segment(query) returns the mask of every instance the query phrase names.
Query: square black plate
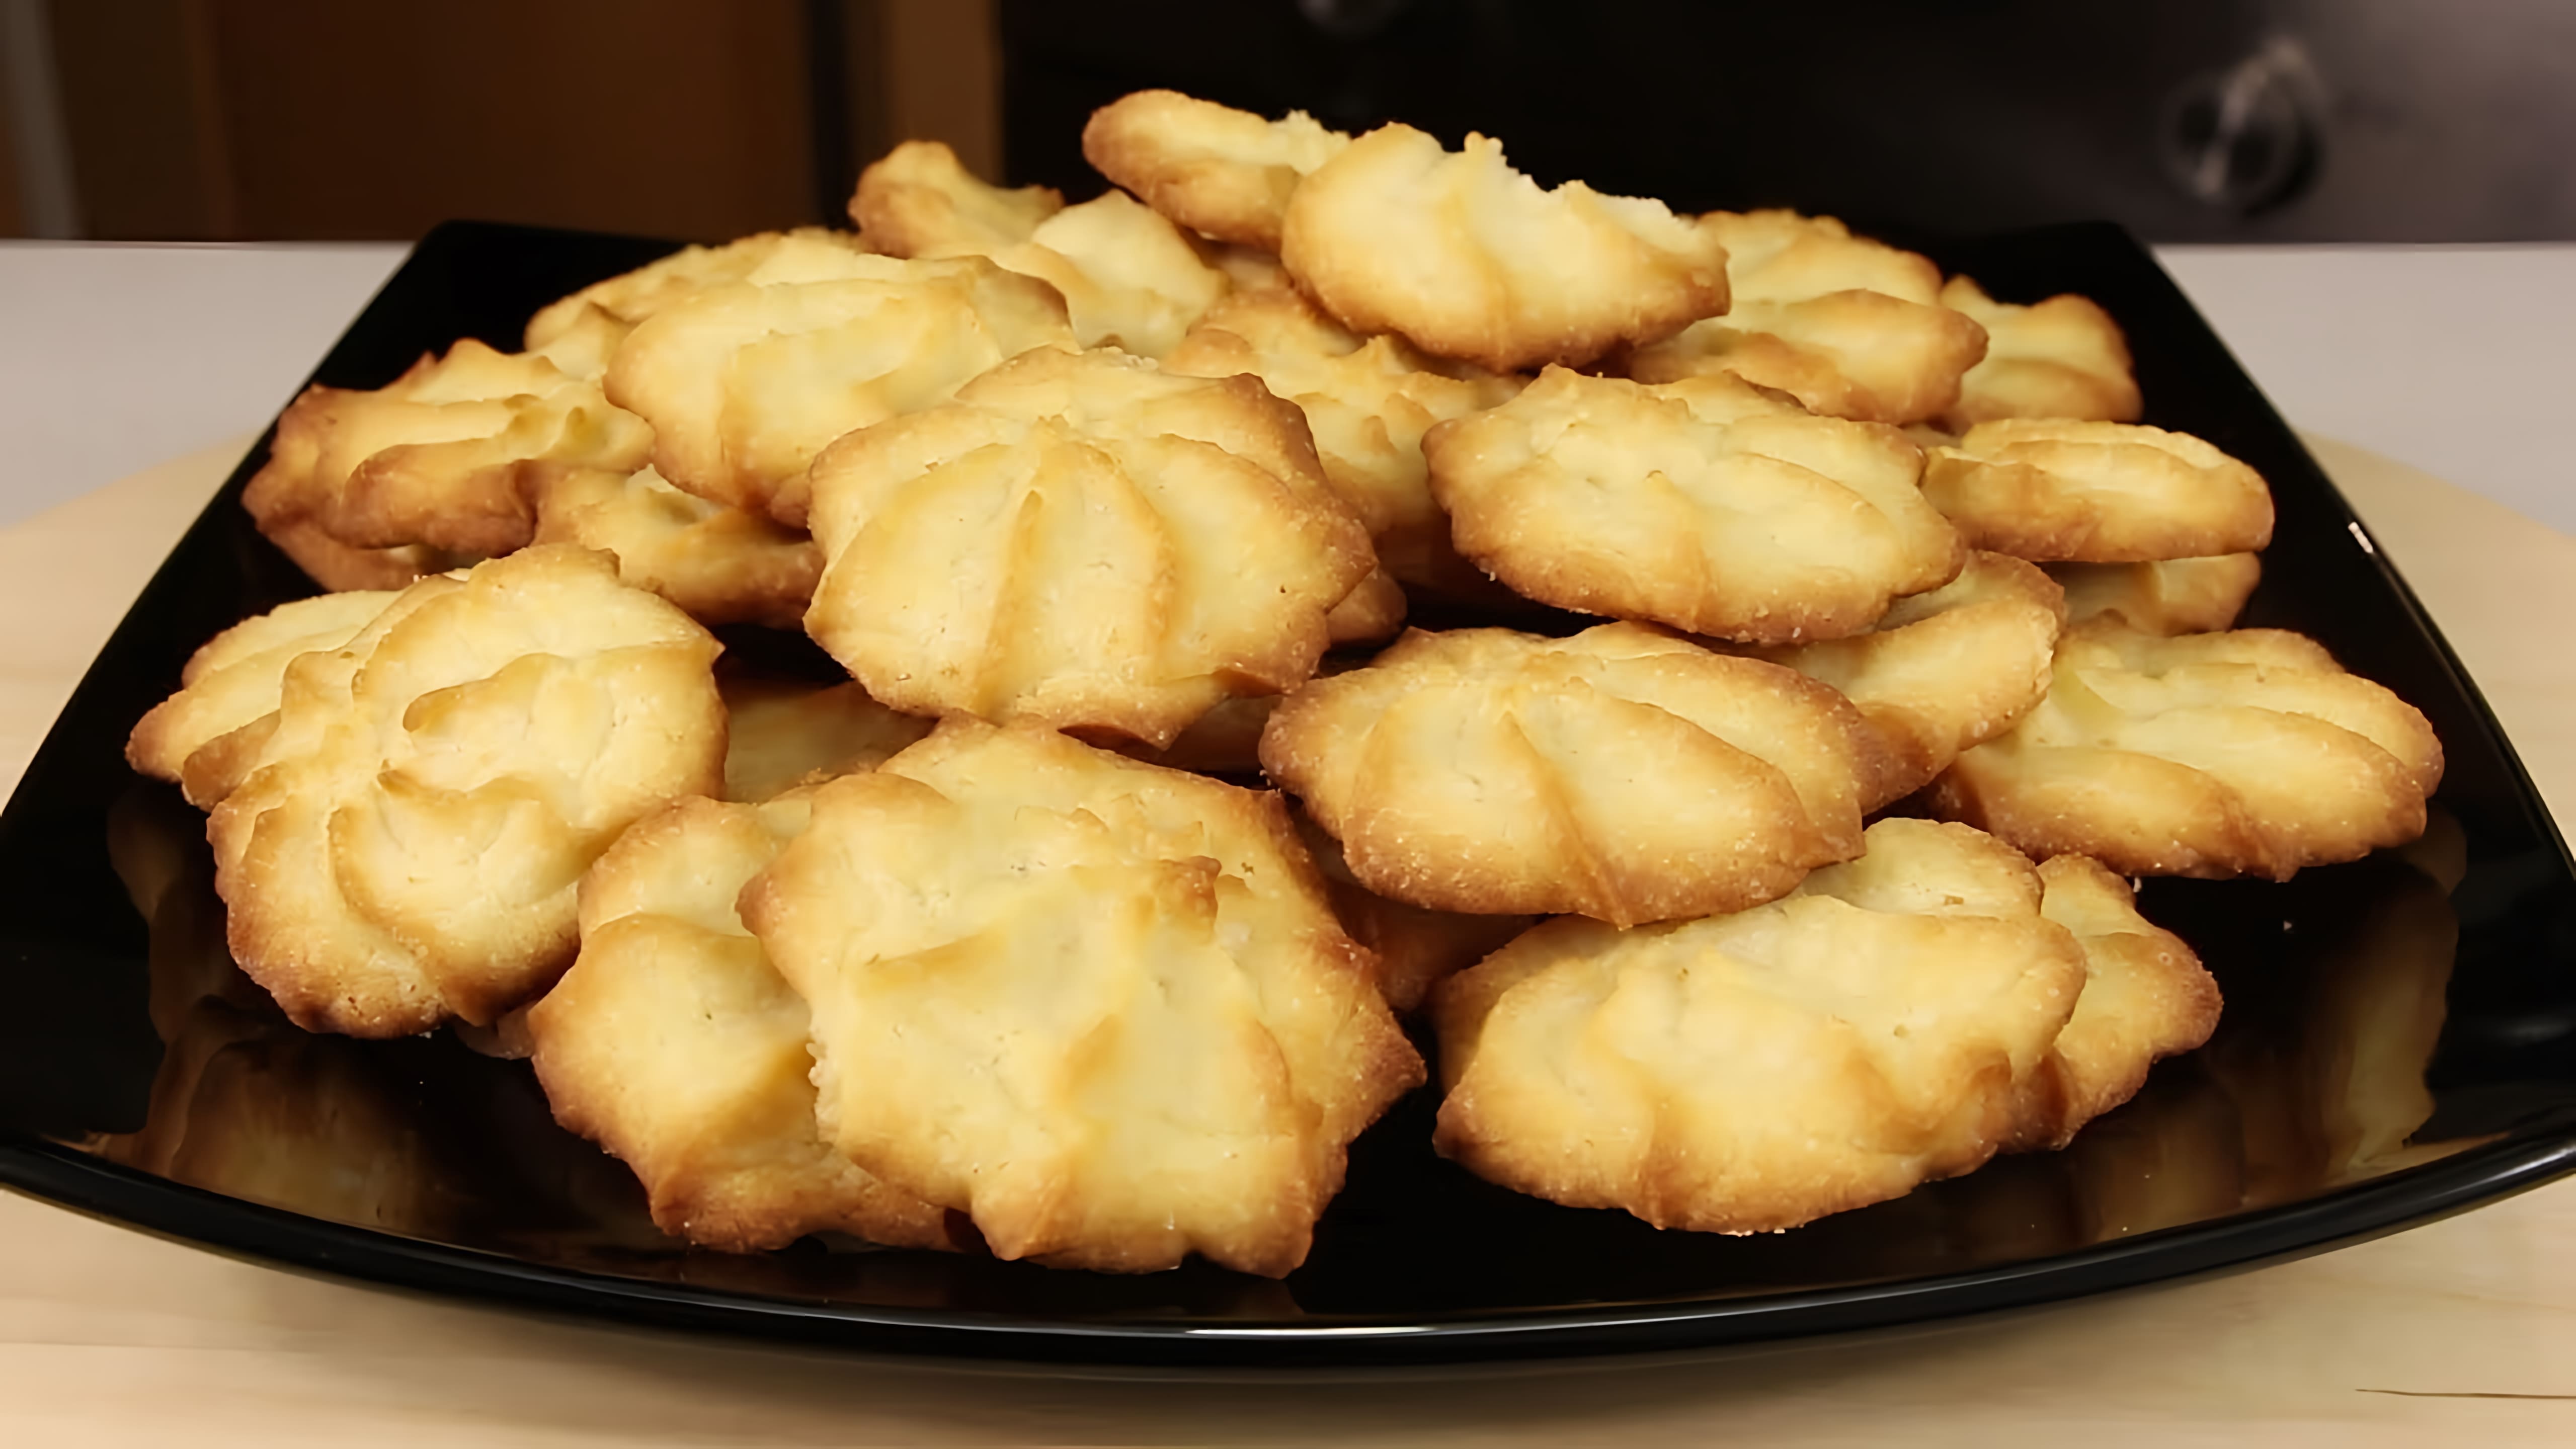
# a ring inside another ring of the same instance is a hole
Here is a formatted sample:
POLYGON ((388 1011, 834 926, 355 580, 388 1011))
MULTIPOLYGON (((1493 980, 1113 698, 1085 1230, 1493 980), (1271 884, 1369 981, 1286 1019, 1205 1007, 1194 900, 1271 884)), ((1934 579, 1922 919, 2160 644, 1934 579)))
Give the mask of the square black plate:
MULTIPOLYGON (((200 816, 123 765, 122 740, 206 636, 312 586, 253 531, 237 495, 266 452, 256 448, 141 595, 53 729, 0 822, 0 1182, 73 1207, 209 1246, 352 1277, 643 1321, 907 1351, 1194 1364, 1380 1363, 1691 1347, 1883 1325, 2046 1301, 2315 1250, 2447 1213, 2576 1170, 2576 875, 2537 795, 2453 656, 2323 474, 2150 256, 2116 227, 2077 225, 1931 249, 2008 301, 2077 290, 2103 303, 2127 328, 2151 422, 2201 435, 2265 473, 2280 520, 2248 622, 2301 628, 2427 712, 2450 763, 2424 843, 2280 884, 2152 881, 2143 908, 2190 940, 2220 977, 2229 1005, 2217 1040, 2157 1069, 2145 1093, 2060 1153, 2021 1157, 1787 1234, 1744 1239, 1656 1231, 1621 1214, 1563 1209, 1479 1183, 1429 1152, 1430 1095, 1417 1092, 1362 1138, 1306 1266, 1277 1283, 1206 1267, 1130 1279, 811 1240, 779 1253, 739 1258, 688 1250, 653 1231, 624 1169, 554 1126, 527 1067, 475 1056, 445 1034, 386 1044, 307 1035, 288 1026, 227 957, 200 816)), ((457 223, 426 239, 315 373, 335 386, 378 387, 419 355, 471 334, 508 349, 535 306, 669 250, 668 242, 457 223)))

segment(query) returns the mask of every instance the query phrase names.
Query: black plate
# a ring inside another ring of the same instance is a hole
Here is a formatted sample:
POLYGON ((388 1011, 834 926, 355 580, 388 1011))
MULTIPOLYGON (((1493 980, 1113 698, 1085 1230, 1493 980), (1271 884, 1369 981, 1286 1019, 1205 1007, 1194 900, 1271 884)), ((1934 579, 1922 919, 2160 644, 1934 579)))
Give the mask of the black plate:
MULTIPOLYGON (((747 1259, 687 1250, 654 1232, 624 1169, 554 1127, 527 1067, 471 1055, 448 1035, 369 1044, 296 1032, 229 962, 198 814, 123 766, 122 739, 207 635, 311 587, 254 532, 236 501, 256 450, 154 579, 90 671, 0 821, 0 1178, 63 1204, 196 1242, 347 1276, 621 1318, 906 1351, 1187 1364, 1423 1361, 1691 1347, 1876 1326, 2030 1304, 2311 1251, 2454 1211, 2576 1169, 2576 876, 2544 808, 2458 664, 2312 460, 2149 256, 2115 227, 2085 225, 1933 249, 2011 301, 2076 290, 2102 301, 2127 327, 2153 422, 2203 435, 2272 480, 2280 526, 2249 621, 2304 629, 2426 711, 2447 747, 2450 768, 2425 842, 2286 884, 2150 882, 2143 907, 2202 951, 2228 995, 2224 1024, 2208 1049, 2158 1068, 2144 1094, 2060 1153, 2001 1160, 1974 1174, 1783 1235, 1741 1239, 1656 1231, 1618 1213, 1567 1210, 1483 1185, 1430 1153, 1428 1094, 1408 1099, 1354 1146, 1349 1186, 1323 1219, 1309 1263, 1280 1283, 1205 1267, 1127 1279, 817 1241, 747 1259)), ((364 388, 465 334, 508 348, 534 306, 667 250, 635 239, 459 224, 426 239, 318 370, 319 381, 364 388)))

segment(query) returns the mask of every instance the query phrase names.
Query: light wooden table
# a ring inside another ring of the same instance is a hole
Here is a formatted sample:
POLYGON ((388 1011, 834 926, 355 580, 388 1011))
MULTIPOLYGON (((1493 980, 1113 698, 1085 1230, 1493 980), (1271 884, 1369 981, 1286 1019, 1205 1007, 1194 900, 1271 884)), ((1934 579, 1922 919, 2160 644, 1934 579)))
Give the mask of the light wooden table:
MULTIPOLYGON (((301 1277, 150 1238, 0 1194, 0 1445, 1124 1443, 1211 1442, 1924 1444, 2077 1440, 2082 1445, 2576 1443, 2576 1180, 2413 1231, 2280 1267, 1992 1319, 1715 1357, 1351 1379, 1087 1377, 824 1354, 562 1321, 301 1277)), ((2424 475, 2327 441, 2317 450, 2446 628, 2562 819, 2576 818, 2576 667, 2555 629, 2576 612, 2576 541, 2424 475)), ((13 782, 87 660, 240 449, 237 442, 152 470, 0 534, 0 785, 13 782)))

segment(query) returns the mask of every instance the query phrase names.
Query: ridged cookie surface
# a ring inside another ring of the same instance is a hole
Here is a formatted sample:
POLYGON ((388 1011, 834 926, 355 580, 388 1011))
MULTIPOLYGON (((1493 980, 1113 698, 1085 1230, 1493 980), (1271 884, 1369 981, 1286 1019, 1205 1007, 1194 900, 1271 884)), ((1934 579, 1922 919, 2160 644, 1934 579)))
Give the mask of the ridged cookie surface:
POLYGON ((794 511, 774 506, 776 496, 830 441, 855 428, 944 402, 965 381, 1032 347, 1072 345, 1062 299, 1053 289, 977 258, 916 262, 851 252, 839 256, 835 277, 774 280, 758 270, 745 282, 700 292, 649 317, 619 347, 604 379, 607 395, 652 424, 654 467, 674 486, 716 502, 801 523, 794 511))
POLYGON ((1944 415, 1945 426, 1960 433, 1979 423, 2006 418, 2041 418, 2133 422, 2141 416, 2142 400, 2123 333, 2107 312, 2087 298, 2065 293, 2028 306, 1995 302, 1969 277, 1953 277, 1942 287, 1941 303, 1980 324, 1989 339, 1983 359, 1963 377, 1958 401, 1944 415))
POLYGON ((735 913, 739 891, 805 825, 809 802, 798 794, 759 806, 689 798, 635 824, 590 869, 580 891, 580 956, 526 1018, 534 1067, 559 1123, 625 1161, 643 1183, 655 1225, 690 1243, 737 1252, 781 1247, 808 1233, 833 1229, 897 1247, 955 1247, 944 1211, 869 1176, 828 1146, 817 1126, 807 1010, 735 913))
POLYGON ((808 536, 762 515, 710 501, 674 488, 650 466, 635 471, 547 467, 526 469, 521 478, 536 514, 532 542, 573 544, 614 554, 623 581, 666 598, 705 624, 754 623, 791 630, 799 626, 821 569, 821 552, 808 536))
POLYGON ((2069 629, 2057 649, 2048 697, 2009 733, 1962 754, 1931 792, 1935 811, 1988 829, 2036 856, 2088 854, 2123 875, 2260 876, 2283 880, 2305 866, 2348 860, 2423 833, 2426 799, 2442 778, 2442 749, 2422 715, 2383 687, 2345 672, 2319 644, 2295 633, 2258 629, 2160 639, 2101 618, 2069 629))
POLYGON ((1317 170, 1349 143, 1349 136, 1327 129, 1300 110, 1278 121, 1166 90, 1135 91, 1092 114, 1081 139, 1085 158, 1106 177, 1176 223, 1211 238, 1277 252, 1289 198, 1303 177, 1317 170))
POLYGON ((2230 629, 2261 578, 2260 555, 2245 553, 2122 564, 2055 564, 2046 570, 2065 589, 2068 618, 2073 622, 2111 615, 2141 631, 2163 635, 2212 632, 2230 629))
POLYGON ((1394 332, 1431 353, 1508 373, 1550 363, 1581 366, 1618 347, 1655 342, 1727 307, 1725 251, 1712 230, 1651 200, 1600 195, 1577 180, 1547 191, 1506 163, 1500 143, 1472 134, 1458 153, 1423 132, 1398 122, 1361 136, 1302 181, 1289 198, 1280 256, 1299 286, 1336 319, 1359 334, 1394 332))
POLYGON ((234 956, 300 1026, 369 1037, 421 1033, 452 1017, 484 1025, 547 987, 574 954, 576 885, 592 861, 632 821, 677 796, 720 789, 725 724, 710 670, 718 643, 672 604, 618 582, 613 559, 586 550, 548 545, 412 585, 338 650, 300 654, 286 669, 275 722, 245 780, 214 809, 209 828, 234 956))
POLYGON ((1849 858, 1859 849, 1861 809, 1882 770, 1878 743, 1856 708, 1831 689, 1777 664, 1718 655, 1650 628, 1609 624, 1560 641, 1495 629, 1409 634, 1368 667, 1303 686, 1274 711, 1261 742, 1261 763, 1341 845, 1355 879, 1381 896, 1433 910, 1492 914, 1576 912, 1621 925, 1739 908, 1783 895, 1812 867, 1849 858))
POLYGON ((1368 526, 1382 564, 1397 579, 1434 588, 1484 582, 1451 546, 1448 518, 1431 494, 1421 443, 1424 432, 1441 422, 1502 404, 1520 390, 1526 380, 1451 364, 1444 367, 1395 336, 1361 339, 1332 322, 1295 291, 1280 288, 1238 293, 1215 305, 1164 363, 1168 371, 1212 378, 1246 373, 1258 376, 1273 394, 1297 404, 1307 417, 1327 480, 1368 526))
POLYGON ((268 460, 244 491, 243 503, 264 533, 327 589, 399 588, 423 574, 524 546, 533 531, 533 512, 518 483, 519 465, 535 462, 631 470, 643 464, 654 442, 651 428, 637 415, 609 403, 597 382, 568 373, 536 354, 502 354, 469 337, 437 359, 425 357, 393 383, 371 392, 311 386, 280 417, 268 460))
POLYGON ((1853 235, 1837 219, 1777 210, 1703 215, 1727 249, 1731 305, 1726 315, 1695 323, 1674 338, 1637 350, 1622 371, 1641 382, 1664 382, 1721 371, 1788 393, 1816 414, 1905 425, 1933 418, 1955 405, 1964 373, 1984 355, 1985 334, 1976 321, 1939 304, 1940 272, 1928 259, 1853 235))
POLYGON ((147 713, 131 733, 126 751, 128 762, 141 773, 181 785, 187 800, 209 810, 237 786, 254 765, 269 732, 274 729, 286 670, 302 654, 340 649, 377 617, 396 595, 390 591, 356 591, 321 595, 289 603, 220 632, 193 654, 182 671, 182 689, 147 713))
POLYGON ((2015 419, 1979 424, 1950 446, 1930 450, 1921 495, 1953 522, 1971 545, 2039 562, 2120 563, 2192 558, 2258 550, 2269 543, 2275 516, 2269 488, 2258 472, 2198 437, 2145 426, 2103 422, 2015 419))
POLYGON ((2062 854, 2037 866, 2043 889, 2042 915, 2072 932, 2082 951, 2087 978, 2075 1010, 2038 1072, 2025 1081, 2017 1134, 2007 1150, 2062 1148, 2088 1122, 2135 1096, 2154 1061, 2200 1047, 2216 1029, 2221 1007, 2220 989, 2187 944, 2138 914, 2131 885, 2089 857, 2062 854))
POLYGON ((1077 354, 1042 350, 974 380, 948 405, 864 430, 837 442, 812 469, 812 525, 828 561, 806 628, 882 702, 915 714, 957 713, 1108 731, 1161 746, 1227 696, 1281 692, 1309 676, 1328 641, 1327 618, 1376 568, 1365 529, 1326 484, 1301 414, 1248 376, 1215 381, 1177 376, 1112 350, 1077 354))
POLYGON ((1653 621, 1699 634, 1749 643, 1788 643, 1853 634, 1870 626, 1896 597, 1935 588, 1955 577, 1966 555, 1955 529, 1925 500, 1918 486, 1921 452, 1894 428, 1818 417, 1729 375, 1713 375, 1653 386, 1552 368, 1504 406, 1439 425, 1423 439, 1434 495, 1451 516, 1453 541, 1462 554, 1525 597, 1586 613, 1653 621))
POLYGON ((1911 794, 1947 768, 1960 752, 2005 731, 2041 701, 2048 689, 2053 650, 2064 620, 2062 591, 2034 565, 1999 554, 1972 553, 1958 578, 1941 588, 1899 600, 1868 632, 1842 639, 1747 651, 1827 683, 1853 701, 1886 746, 1886 772, 1864 803, 1867 810, 1911 794))
POLYGON ((1277 797, 1127 760, 1043 730, 954 721, 878 769, 820 787, 809 827, 743 895, 744 917, 811 1009, 825 1139, 862 1168, 931 1202, 969 1214, 996 1256, 1108 1271, 1158 1271, 1194 1252, 1237 1270, 1278 1277, 1304 1260, 1316 1217, 1341 1185, 1345 1145, 1423 1072, 1371 982, 1365 956, 1336 925, 1277 797))
POLYGON ((2017 1132, 2024 1085, 2040 1071, 2084 988, 2084 960, 2073 936, 2041 915, 2042 884, 2029 862, 2008 846, 1961 826, 1894 818, 1871 827, 1861 859, 1814 873, 1794 896, 1739 913, 1623 931, 1572 918, 1540 926, 1434 992, 1446 1092, 1434 1141, 1439 1150, 1492 1182, 1573 1206, 1621 1208, 1659 1227, 1737 1233, 1782 1230, 1978 1167, 2017 1132))
POLYGON ((1113 346, 1143 356, 1162 357, 1230 286, 1226 273, 1209 264, 1169 220, 1119 190, 1071 207, 1040 210, 1052 193, 1036 188, 1004 192, 971 175, 943 142, 908 141, 862 173, 850 207, 869 241, 891 255, 921 258, 981 256, 1010 271, 1048 282, 1064 297, 1075 338, 1082 347, 1113 346))

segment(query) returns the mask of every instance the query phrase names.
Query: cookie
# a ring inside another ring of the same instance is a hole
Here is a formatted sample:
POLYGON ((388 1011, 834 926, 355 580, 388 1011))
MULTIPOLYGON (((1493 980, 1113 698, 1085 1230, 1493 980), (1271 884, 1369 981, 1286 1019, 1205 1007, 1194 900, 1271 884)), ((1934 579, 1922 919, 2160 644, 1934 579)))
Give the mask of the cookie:
POLYGON ((2425 801, 2442 778, 2442 748, 2423 716, 2385 688, 2347 673, 2314 641, 2286 631, 2250 630, 2159 638, 2098 618, 2070 628, 2058 645, 2048 697, 2009 733, 1963 753, 1930 791, 1934 812, 1989 830, 2034 855, 2088 854, 2122 875, 2257 876, 2283 880, 2306 866, 2342 861, 2415 838, 2425 830, 2425 801))
POLYGON ((1909 425, 1939 416, 1956 404, 1964 374, 1984 356, 1985 332, 1973 319, 1939 304, 1940 274, 1929 260, 1852 234, 1836 219, 1776 210, 1704 215, 1726 248, 1732 305, 1724 316, 1699 321, 1670 339, 1636 350, 1621 369, 1632 379, 1653 383, 1723 371, 1789 394, 1814 413, 1864 421, 1909 425))
POLYGON ((1925 786, 1965 750, 2007 730, 2045 697, 2066 605, 2058 587, 2035 566, 2003 555, 1979 552, 1949 585, 1900 600, 1867 632, 1842 639, 1745 651, 1820 680, 1852 699, 1885 746, 1885 771, 1863 806, 1874 810, 1925 786))
POLYGON ((2152 427, 2105 422, 2016 419, 1979 424, 1951 447, 1935 447, 1928 456, 1921 495, 1954 524, 1971 545, 2039 562, 2126 563, 2201 557, 2259 550, 2269 543, 2275 515, 2268 486, 2258 472, 2199 438, 2152 427))
POLYGON ((734 1252, 779 1248, 809 1233, 837 1230, 891 1246, 941 1249, 960 1245, 944 1211, 871 1177, 829 1147, 817 1127, 807 1009, 736 916, 736 895, 803 826, 810 806, 801 794, 757 806, 689 798, 635 824, 592 866, 580 889, 580 955, 553 988, 524 1014, 533 1065, 558 1122, 626 1163, 643 1183, 654 1224, 688 1243, 734 1252))
POLYGON ((1507 373, 1547 364, 1584 365, 1621 346, 1657 342, 1727 307, 1725 253, 1713 230, 1650 200, 1605 196, 1574 180, 1549 191, 1507 165, 1499 142, 1471 133, 1462 152, 1447 152, 1433 136, 1396 122, 1359 137, 1303 180, 1289 197, 1279 255, 1301 290, 1355 334, 1396 333, 1431 354, 1507 373))
POLYGON ((1336 925, 1276 797, 1125 759, 1044 730, 955 719, 875 771, 831 781, 814 792, 811 824, 742 895, 743 917, 812 1011, 819 1117, 826 1140, 862 1169, 905 1191, 969 1215, 997 1257, 1127 1273, 1171 1268, 1192 1252, 1237 1271, 1277 1277, 1304 1261, 1316 1217, 1341 1185, 1346 1145, 1423 1071, 1372 985, 1365 956, 1336 925))
POLYGON ((1279 248, 1289 197, 1301 181, 1350 144, 1348 135, 1327 129, 1300 110, 1275 121, 1165 89, 1134 92, 1093 113, 1081 136, 1084 158, 1103 175, 1176 223, 1208 237, 1275 253, 1279 248))
POLYGON ((1451 546, 1449 520, 1432 496, 1420 441, 1430 426, 1505 403, 1526 380, 1435 361, 1392 335, 1362 339, 1338 326, 1292 289, 1239 292, 1216 304, 1164 362, 1168 371, 1203 377, 1257 375, 1271 392, 1300 406, 1308 421, 1327 480, 1368 526, 1382 565, 1397 579, 1431 588, 1458 587, 1466 579, 1482 580, 1451 546))
POLYGON ((667 601, 620 583, 609 556, 555 544, 414 583, 338 650, 302 653, 286 667, 274 725, 242 782, 215 807, 208 826, 233 956, 306 1029, 385 1038, 420 1033, 452 1017, 483 1025, 545 990, 574 956, 577 883, 588 866, 632 821, 682 795, 720 789, 725 723, 711 673, 717 641, 667 601))
POLYGON ((2041 915, 2042 883, 2028 861, 2004 844, 1960 826, 1893 818, 1871 826, 1861 859, 1817 872, 1791 897, 1741 912, 1624 931, 1573 917, 1543 924, 1434 991, 1433 1010, 1446 1089, 1433 1142, 1442 1153, 1497 1184, 1575 1207, 1620 1208, 1658 1227, 1733 1233, 1775 1231, 1904 1194, 1919 1184, 1979 1167, 2019 1130, 2023 1086, 2040 1072, 2085 987, 2085 962, 2074 936, 2041 915))
POLYGON ((1039 211, 1043 187, 1004 192, 971 175, 942 142, 906 142, 862 173, 850 209, 868 239, 890 255, 921 258, 984 257, 1007 270, 1045 281, 1064 297, 1075 338, 1082 347, 1114 346, 1141 356, 1161 358, 1230 287, 1226 273, 1209 264, 1169 220, 1118 190, 1078 205, 1039 211))
POLYGON ((1995 302, 1969 277, 1952 277, 1942 288, 1940 302, 1979 324, 1988 336, 1985 356, 1963 377, 1959 399, 1942 417, 1952 432, 1964 432, 1980 423, 2007 418, 2044 418, 2134 423, 2141 416, 2142 400, 2123 333, 2108 313, 2089 299, 2068 293, 2026 306, 1995 302))
POLYGON ((1326 485, 1301 414, 1248 376, 1215 381, 1177 376, 1112 350, 1077 354, 1042 349, 975 379, 950 404, 856 432, 835 444, 811 470, 811 523, 828 561, 805 627, 881 701, 903 712, 1031 722, 1164 746, 1200 715, 1230 696, 1282 692, 1309 676, 1330 638, 1327 616, 1376 570, 1365 529, 1326 485))
POLYGON ((1860 712, 1833 690, 1780 665, 1716 654, 1657 631, 1620 623, 1558 641, 1491 628, 1407 635, 1368 667, 1305 685, 1274 711, 1261 740, 1261 763, 1341 845, 1356 881, 1386 898, 1425 909, 1478 914, 1576 912, 1621 925, 1742 908, 1786 893, 1811 869, 1858 852, 1862 805, 1883 771, 1878 743, 1860 712))
POLYGON ((1451 515, 1453 543, 1465 557, 1522 596, 1581 612, 1662 623, 1688 632, 1748 643, 1788 643, 1855 634, 1879 619, 1894 598, 1939 587, 1957 574, 1966 555, 1957 533, 1917 488, 1921 453, 1893 428, 1811 416, 1791 402, 1724 374, 1653 386, 1551 368, 1510 403, 1432 428, 1423 439, 1434 497, 1451 515))

